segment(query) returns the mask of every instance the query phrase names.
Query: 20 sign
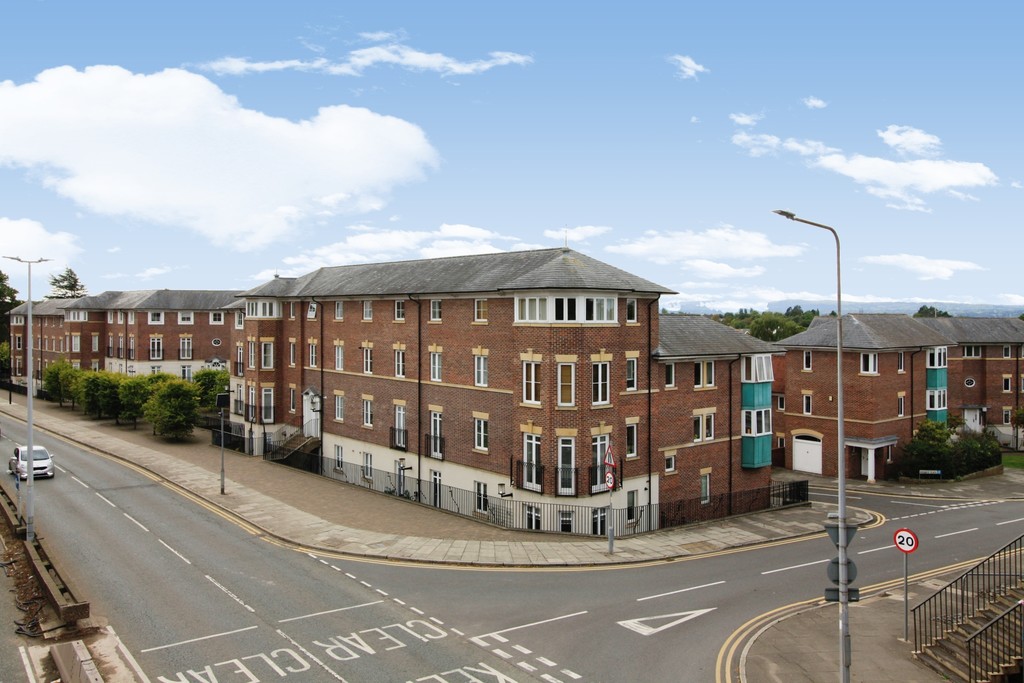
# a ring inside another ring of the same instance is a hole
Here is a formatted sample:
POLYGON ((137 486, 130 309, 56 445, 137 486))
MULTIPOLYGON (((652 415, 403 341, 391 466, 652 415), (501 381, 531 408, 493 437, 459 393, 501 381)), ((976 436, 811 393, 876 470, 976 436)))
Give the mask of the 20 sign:
POLYGON ((917 548, 919 544, 918 539, 915 533, 909 529, 901 528, 896 531, 894 535, 894 543, 901 552, 908 554, 913 553, 917 548))

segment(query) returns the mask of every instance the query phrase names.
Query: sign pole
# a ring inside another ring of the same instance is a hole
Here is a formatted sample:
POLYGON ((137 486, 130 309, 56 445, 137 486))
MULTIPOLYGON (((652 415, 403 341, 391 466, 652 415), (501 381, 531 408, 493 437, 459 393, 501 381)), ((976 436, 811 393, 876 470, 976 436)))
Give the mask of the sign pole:
POLYGON ((904 641, 908 641, 909 637, 909 606, 908 583, 908 563, 909 553, 904 553, 903 558, 903 578, 904 600, 904 641))
POLYGON ((901 528, 896 531, 893 538, 895 547, 903 553, 903 581, 904 603, 904 641, 909 641, 909 601, 908 578, 908 556, 916 550, 919 545, 918 539, 916 535, 912 530, 905 528, 901 528))

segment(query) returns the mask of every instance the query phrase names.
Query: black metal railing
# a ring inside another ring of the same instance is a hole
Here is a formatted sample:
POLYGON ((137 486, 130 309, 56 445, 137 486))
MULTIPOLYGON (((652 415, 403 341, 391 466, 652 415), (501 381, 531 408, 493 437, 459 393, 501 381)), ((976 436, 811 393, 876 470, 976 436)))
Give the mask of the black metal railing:
POLYGON ((990 621, 977 632, 966 640, 968 659, 969 683, 978 683, 989 680, 993 673, 999 673, 1011 667, 1022 655, 1022 638, 1024 638, 1024 603, 1018 602, 990 621))
POLYGON ((1024 535, 998 550, 913 609, 915 650, 919 652, 926 647, 934 645, 938 639, 967 621, 1000 596, 1005 595, 1010 588, 1019 587, 1024 567, 1024 535))
POLYGON ((408 430, 392 427, 390 429, 390 447, 397 450, 406 451, 408 446, 408 430))
POLYGON ((544 482, 544 476, 545 466, 519 460, 515 462, 515 474, 514 476, 515 486, 522 489, 540 493, 545 493, 544 482))
POLYGON ((234 376, 240 377, 244 375, 244 362, 235 361, 233 365, 234 365, 234 376))
POLYGON ((424 442, 425 454, 434 459, 443 460, 445 452, 445 440, 443 436, 430 433, 424 434, 424 442))
POLYGON ((578 480, 580 469, 573 467, 560 467, 556 468, 557 483, 555 493, 559 496, 577 496, 579 489, 579 482, 578 480))
MULTIPOLYGON (((360 462, 341 462, 328 454, 320 463, 320 472, 329 478, 480 520, 505 528, 603 537, 607 532, 606 523, 612 522, 615 537, 623 538, 660 529, 727 516, 730 505, 721 500, 724 496, 712 497, 708 504, 697 499, 677 504, 652 504, 610 509, 606 506, 600 506, 518 500, 513 496, 485 495, 481 492, 456 488, 427 479, 419 479, 401 471, 375 469, 360 462), (671 514, 678 509, 696 509, 702 512, 690 516, 671 514)), ((775 482, 770 486, 732 494, 733 514, 780 508, 808 502, 808 481, 775 482)), ((524 463, 518 460, 514 473, 521 478, 524 463)))

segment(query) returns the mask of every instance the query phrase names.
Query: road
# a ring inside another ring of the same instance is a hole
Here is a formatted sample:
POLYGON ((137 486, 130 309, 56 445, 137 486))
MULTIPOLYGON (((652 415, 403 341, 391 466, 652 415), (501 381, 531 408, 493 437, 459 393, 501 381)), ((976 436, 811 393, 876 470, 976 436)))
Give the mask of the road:
MULTIPOLYGON (((714 681, 718 652, 742 623, 784 605, 818 597, 827 583, 824 569, 836 550, 824 536, 641 566, 599 569, 497 570, 403 566, 305 553, 270 543, 255 531, 228 520, 203 501, 190 500, 132 469, 39 435, 37 439, 57 453, 58 477, 37 482, 37 528, 65 571, 88 589, 94 612, 106 615, 151 680, 203 683, 291 679, 305 681, 525 680, 714 681)), ((965 501, 866 495, 851 495, 850 505, 880 512, 886 522, 857 534, 849 550, 858 570, 856 585, 866 586, 902 577, 902 555, 892 545, 892 533, 902 525, 916 530, 922 546, 913 556, 912 571, 922 571, 986 555, 1024 532, 1024 504, 1004 501, 965 501)), ((0 667, 0 680, 25 680, 13 677, 0 667)), ((814 495, 824 499, 835 493, 817 489, 814 495)))

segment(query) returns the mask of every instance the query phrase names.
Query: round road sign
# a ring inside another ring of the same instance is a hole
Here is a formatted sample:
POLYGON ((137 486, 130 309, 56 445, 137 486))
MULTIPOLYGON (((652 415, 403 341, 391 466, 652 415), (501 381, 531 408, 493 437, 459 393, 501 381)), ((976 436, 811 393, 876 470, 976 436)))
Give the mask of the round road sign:
POLYGON ((918 539, 915 533, 909 529, 901 528, 896 531, 894 535, 894 544, 901 552, 909 554, 914 552, 918 546, 918 539))
POLYGON ((605 475, 606 485, 609 489, 614 489, 615 483, 615 477, 614 472, 608 470, 605 475))

